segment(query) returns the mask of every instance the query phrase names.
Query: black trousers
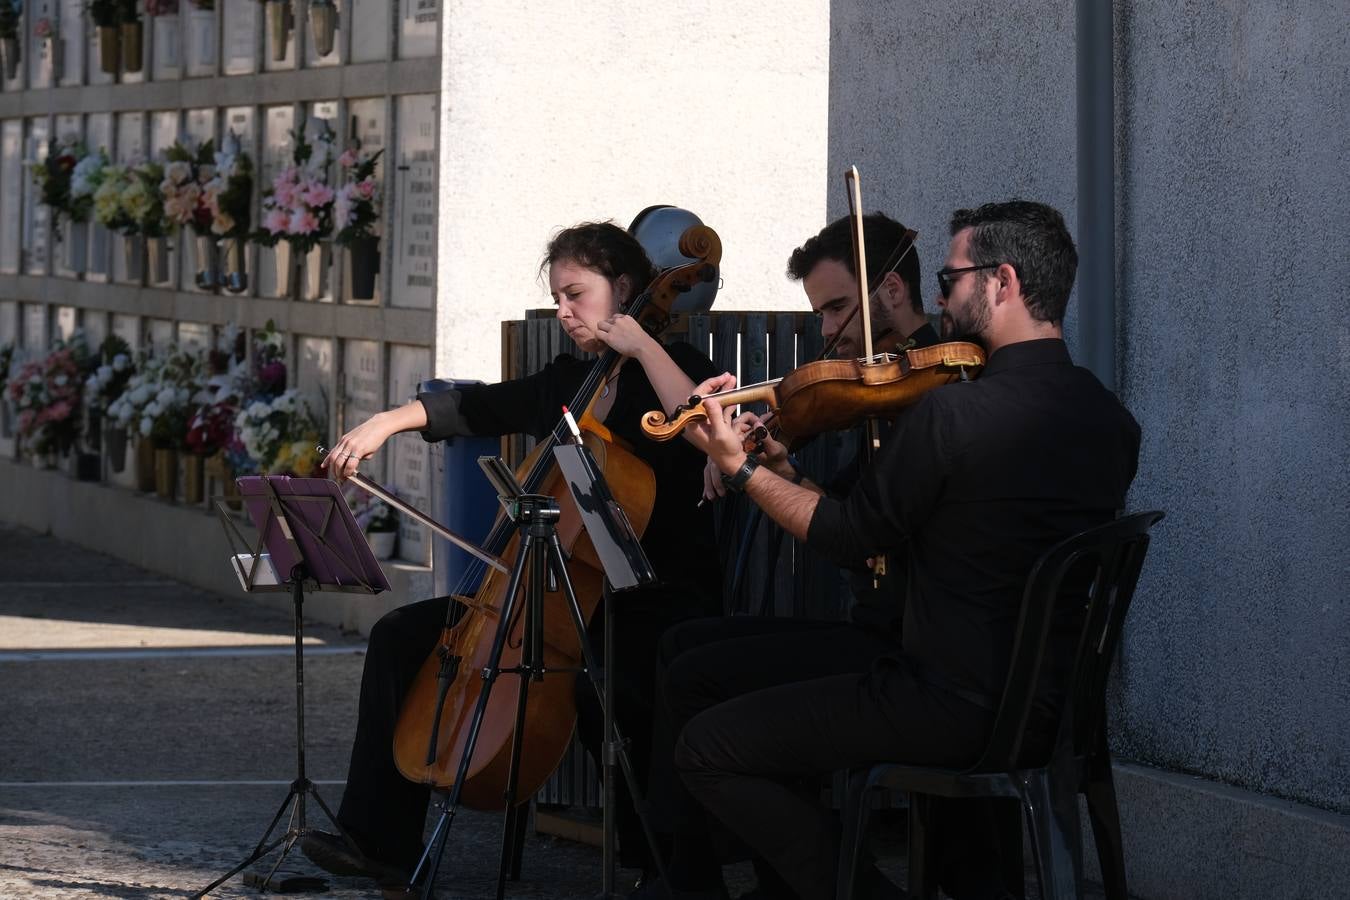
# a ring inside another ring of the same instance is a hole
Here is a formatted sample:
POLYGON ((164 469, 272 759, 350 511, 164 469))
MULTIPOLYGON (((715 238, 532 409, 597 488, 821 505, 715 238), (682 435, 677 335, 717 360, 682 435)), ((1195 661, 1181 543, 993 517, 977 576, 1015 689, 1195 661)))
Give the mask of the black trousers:
POLYGON ((875 656, 899 650, 896 636, 843 622, 748 616, 700 619, 682 623, 669 630, 660 641, 657 659, 657 715, 654 727, 649 792, 655 827, 671 836, 673 847, 670 872, 672 885, 684 889, 708 888, 720 882, 720 865, 706 815, 675 773, 673 754, 678 736, 696 716, 728 700, 782 684, 835 675, 865 672, 875 656))
POLYGON ((838 854, 838 819, 812 796, 797 789, 799 780, 881 760, 960 766, 973 763, 987 742, 993 713, 920 680, 901 653, 880 657, 863 673, 842 674, 765 688, 730 699, 695 715, 684 728, 675 747, 674 764, 687 787, 700 804, 768 861, 787 884, 806 900, 833 898, 838 854))
MULTIPOLYGON (((430 788, 405 779, 395 766, 392 749, 395 729, 402 703, 420 668, 437 644, 451 600, 445 597, 410 604, 387 613, 372 628, 361 683, 357 725, 345 789, 337 820, 350 831, 367 856, 411 870, 420 856, 430 788)), ((674 623, 700 615, 717 602, 694 586, 663 584, 618 596, 615 613, 616 720, 630 742, 629 753, 638 777, 645 780, 651 743, 654 692, 652 659, 659 636, 674 623)), ((600 706, 588 677, 577 677, 578 736, 594 757, 599 757, 603 721, 600 706)), ((631 799, 621 782, 618 815, 620 844, 638 866, 644 862, 646 847, 631 799)), ((588 630, 597 655, 602 651, 603 617, 601 610, 593 616, 588 630)), ((515 689, 510 680, 502 680, 495 689, 515 689)))

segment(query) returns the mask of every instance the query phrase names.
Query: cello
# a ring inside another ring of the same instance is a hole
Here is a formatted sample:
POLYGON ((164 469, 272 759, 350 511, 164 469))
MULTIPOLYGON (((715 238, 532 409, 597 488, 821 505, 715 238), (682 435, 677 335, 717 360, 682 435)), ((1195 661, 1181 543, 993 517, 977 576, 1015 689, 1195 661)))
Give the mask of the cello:
MULTIPOLYGON (((527 698, 524 734, 515 734, 516 694, 491 692, 471 755, 464 759, 473 712, 485 683, 482 676, 500 620, 508 579, 497 567, 471 566, 456 588, 452 610, 435 649, 423 664, 405 698, 396 724, 393 753, 398 769, 408 780, 454 791, 458 803, 480 810, 503 809, 514 741, 521 743, 516 801, 531 797, 558 766, 570 740, 576 715, 573 688, 582 653, 564 596, 546 592, 542 655, 547 668, 557 674, 532 685, 527 698), (465 778, 456 777, 463 762, 465 778)), ((595 362, 569 407, 581 410, 582 437, 637 535, 644 533, 655 496, 655 477, 648 465, 618 443, 591 411, 601 388, 625 361, 616 351, 608 350, 595 362)), ((558 442, 571 440, 570 430, 560 417, 551 435, 534 449, 514 475, 528 493, 556 496, 561 512, 555 530, 568 559, 567 570, 584 616, 589 618, 601 599, 604 574, 551 452, 558 442)), ((680 237, 680 251, 695 262, 665 270, 624 311, 654 335, 668 326, 670 309, 679 295, 715 278, 722 248, 715 232, 705 226, 693 226, 680 237)), ((510 564, 519 554, 519 533, 510 520, 500 515, 483 546, 485 552, 510 564)), ((522 655, 524 604, 517 604, 500 664, 502 670, 517 666, 522 655)))

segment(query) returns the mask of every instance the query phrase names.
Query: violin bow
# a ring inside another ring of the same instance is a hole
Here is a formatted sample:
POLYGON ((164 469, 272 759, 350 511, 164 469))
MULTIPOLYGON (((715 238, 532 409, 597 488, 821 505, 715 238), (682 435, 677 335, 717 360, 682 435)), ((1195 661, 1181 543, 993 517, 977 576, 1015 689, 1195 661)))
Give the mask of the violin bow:
MULTIPOLYGON (((850 220, 852 227, 854 259, 858 276, 859 309, 862 310, 865 358, 861 365, 869 366, 875 363, 872 340, 870 308, 871 292, 868 288, 864 231, 859 172, 855 166, 850 166, 845 175, 845 179, 850 209, 850 220)), ((880 429, 876 419, 868 418, 866 439, 871 451, 868 457, 880 449, 880 429)), ((873 558, 872 567, 874 588, 880 587, 880 579, 886 574, 886 556, 878 555, 873 558)))
MULTIPOLYGON (((510 570, 501 559, 485 551, 475 544, 459 536, 442 524, 394 495, 390 490, 358 473, 348 476, 348 479, 364 490, 403 513, 429 527, 436 533, 479 560, 506 575, 510 575, 510 570)), ((329 449, 318 445, 316 449, 322 458, 328 455, 329 449)))

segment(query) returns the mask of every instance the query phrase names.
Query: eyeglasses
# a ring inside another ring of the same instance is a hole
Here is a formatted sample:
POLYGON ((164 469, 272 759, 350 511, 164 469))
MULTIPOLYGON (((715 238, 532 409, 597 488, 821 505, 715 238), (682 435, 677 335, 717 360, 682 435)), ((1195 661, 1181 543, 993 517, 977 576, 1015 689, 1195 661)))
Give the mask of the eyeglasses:
POLYGON ((974 271, 997 268, 1001 263, 954 268, 945 268, 937 271, 936 275, 941 294, 944 299, 949 298, 954 285, 958 279, 951 276, 957 276, 974 271))

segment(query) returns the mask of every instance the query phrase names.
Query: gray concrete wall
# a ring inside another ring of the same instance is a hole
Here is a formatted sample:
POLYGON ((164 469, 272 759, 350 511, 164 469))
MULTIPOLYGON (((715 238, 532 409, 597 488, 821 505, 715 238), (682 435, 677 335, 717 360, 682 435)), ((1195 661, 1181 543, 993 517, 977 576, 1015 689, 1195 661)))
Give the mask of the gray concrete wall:
POLYGON ((933 272, 940 267, 946 251, 951 210, 1013 196, 1041 199, 1063 211, 1071 229, 1076 228, 1075 183, 1074 13, 1072 4, 1050 0, 1030 0, 985 4, 917 0, 903 5, 855 0, 833 0, 831 14, 827 199, 830 218, 847 213, 843 173, 851 164, 860 168, 864 208, 884 211, 917 230, 926 309, 935 313, 933 272))
MULTIPOLYGON (((1113 704, 1114 739, 1121 756, 1342 814, 1350 811, 1350 328, 1350 99, 1350 22, 1343 2, 1238 4, 1145 0, 1116 4, 1119 370, 1122 396, 1142 424, 1145 444, 1130 506, 1166 510, 1129 622, 1113 704)), ((854 162, 864 171, 865 205, 894 213, 920 230, 926 285, 945 248, 947 216, 954 207, 1017 195, 1043 200, 1063 209, 1071 228, 1092 211, 1076 209, 1074 4, 1027 0, 989 5, 918 1, 904 6, 837 0, 832 5, 828 190, 831 215, 845 211, 839 171, 854 162)), ((1215 792, 1209 803, 1227 803, 1240 793, 1215 792)))
POLYGON ((1343 2, 1216 4, 1153 1, 1128 3, 1118 25, 1120 138, 1119 288, 1122 305, 1123 396, 1144 427, 1144 449, 1133 505, 1167 509, 1125 639, 1115 728, 1119 749, 1132 757, 1340 812, 1350 812, 1350 350, 1350 22, 1343 2))

